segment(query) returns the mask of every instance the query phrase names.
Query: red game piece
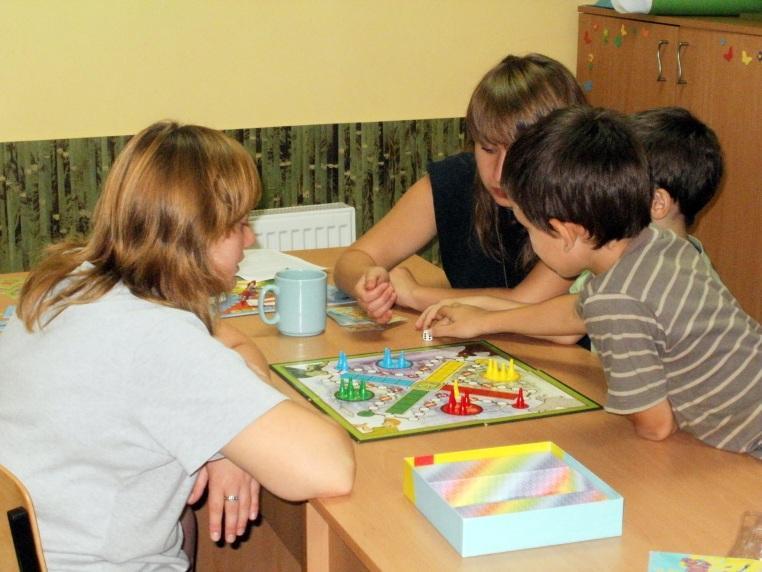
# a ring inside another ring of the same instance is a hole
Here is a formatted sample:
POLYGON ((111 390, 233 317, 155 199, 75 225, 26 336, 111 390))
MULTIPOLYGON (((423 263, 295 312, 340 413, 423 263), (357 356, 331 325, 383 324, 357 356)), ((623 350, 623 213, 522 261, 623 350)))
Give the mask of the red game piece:
POLYGON ((523 394, 523 388, 519 388, 515 403, 513 405, 514 408, 523 409, 528 408, 528 406, 525 402, 523 394))
POLYGON ((455 400, 452 390, 447 404, 442 406, 441 410, 447 414, 459 416, 465 416, 476 415, 482 412, 483 408, 477 405, 471 403, 470 393, 461 389, 460 396, 460 401, 455 400))
POLYGON ((455 411, 456 407, 457 407, 457 403, 454 396, 454 392, 451 390, 447 406, 450 411, 455 411))

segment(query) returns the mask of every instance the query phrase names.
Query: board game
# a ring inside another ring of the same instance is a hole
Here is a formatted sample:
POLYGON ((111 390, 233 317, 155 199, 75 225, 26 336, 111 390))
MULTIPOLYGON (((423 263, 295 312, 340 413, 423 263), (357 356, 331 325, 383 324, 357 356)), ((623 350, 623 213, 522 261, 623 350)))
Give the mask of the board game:
POLYGON ((442 430, 601 409, 600 405, 551 376, 511 356, 488 342, 481 340, 392 351, 387 348, 382 352, 348 356, 342 353, 337 357, 272 364, 271 368, 318 407, 342 425, 354 439, 361 442, 442 430))

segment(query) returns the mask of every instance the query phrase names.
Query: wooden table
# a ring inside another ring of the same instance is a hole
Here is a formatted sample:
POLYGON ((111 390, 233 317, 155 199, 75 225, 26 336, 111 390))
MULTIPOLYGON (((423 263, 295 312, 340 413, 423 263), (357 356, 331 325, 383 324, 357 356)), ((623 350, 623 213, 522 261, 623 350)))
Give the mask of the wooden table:
MULTIPOLYGON (((354 490, 348 497, 310 501, 306 509, 306 562, 309 570, 474 570, 569 571, 594 570, 645 570, 649 550, 725 555, 731 548, 744 510, 762 510, 762 463, 746 456, 721 452, 680 433, 659 444, 636 437, 627 419, 601 411, 576 414, 356 444, 357 474, 354 490), (402 457, 545 440, 551 440, 578 459, 624 497, 623 536, 615 538, 462 559, 428 521, 402 494, 402 457)), ((399 311, 410 319, 407 323, 380 332, 350 333, 329 320, 327 334, 312 338, 290 338, 278 335, 274 327, 264 326, 257 317, 241 318, 235 324, 254 338, 272 363, 335 355, 379 351, 386 346, 396 349, 421 346, 421 335, 413 326, 416 313, 399 311)), ((597 358, 585 350, 505 335, 488 337, 490 341, 519 358, 546 371, 600 403, 605 399, 605 381, 597 358)), ((418 257, 405 263, 417 276, 429 283, 442 279, 440 271, 418 257)), ((331 249, 294 253, 307 259, 331 268, 337 252, 331 249)), ((297 399, 302 398, 280 379, 274 379, 280 389, 297 399)), ((279 507, 265 498, 264 518, 279 507)), ((287 546, 293 530, 279 536, 287 546)))
MULTIPOLYGON (((217 547, 201 538, 198 570, 329 570, 440 571, 444 570, 597 571, 645 571, 649 550, 722 555, 731 549, 744 510, 762 510, 762 461, 713 449, 680 432, 659 444, 636 437, 627 419, 600 411, 582 413, 356 444, 357 476, 353 493, 343 498, 313 500, 306 504, 287 503, 268 494, 263 494, 263 525, 253 529, 250 539, 234 549, 217 547), (553 441, 583 463, 624 497, 624 525, 621 537, 462 559, 402 493, 402 457, 545 440, 553 441)), ((400 310, 410 321, 380 332, 350 333, 329 320, 326 334, 306 339, 280 336, 274 326, 266 326, 255 316, 235 318, 233 323, 256 341, 271 363, 336 355, 342 350, 349 354, 421 346, 421 334, 413 328, 416 314, 400 310)), ((543 369, 596 401, 604 402, 605 381, 597 358, 585 350, 505 335, 486 338, 517 357, 543 369)), ((441 280, 441 272, 418 257, 404 263, 420 278, 429 283, 441 280)), ((338 248, 294 253, 331 268, 338 248)), ((301 400, 299 394, 274 374, 273 381, 285 394, 301 400)), ((203 531, 205 513, 199 522, 203 531)))

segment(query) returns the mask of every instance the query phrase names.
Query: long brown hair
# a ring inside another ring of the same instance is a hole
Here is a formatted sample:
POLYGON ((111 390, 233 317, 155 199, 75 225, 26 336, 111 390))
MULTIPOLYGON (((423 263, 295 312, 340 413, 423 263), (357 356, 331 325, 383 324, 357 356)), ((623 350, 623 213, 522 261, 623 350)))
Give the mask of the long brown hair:
MULTIPOLYGON (((471 145, 480 143, 499 144, 509 148, 521 130, 558 108, 585 103, 585 97, 571 72, 559 62, 540 54, 534 53, 522 56, 509 55, 487 73, 478 84, 471 97, 466 114, 467 134, 471 145)), ((499 208, 483 185, 477 173, 474 184, 474 213, 473 220, 475 233, 484 251, 495 258, 502 258, 497 226, 499 208)))
POLYGON ((223 237, 254 207, 260 196, 260 182, 252 157, 239 143, 222 133, 208 128, 165 121, 153 124, 131 138, 110 169, 94 212, 93 231, 85 243, 68 242, 49 247, 43 260, 30 274, 21 292, 18 313, 28 330, 44 326, 71 305, 91 302, 101 297, 121 280, 135 296, 162 304, 194 312, 212 332, 210 297, 223 293, 229 284, 215 270, 209 256, 210 245, 223 237))

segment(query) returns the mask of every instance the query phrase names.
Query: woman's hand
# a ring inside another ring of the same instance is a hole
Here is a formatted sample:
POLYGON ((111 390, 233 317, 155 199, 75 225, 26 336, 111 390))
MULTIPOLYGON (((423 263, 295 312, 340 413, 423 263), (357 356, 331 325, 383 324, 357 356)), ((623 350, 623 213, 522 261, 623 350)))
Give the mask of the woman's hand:
POLYGON ((397 296, 386 269, 379 266, 374 266, 367 269, 358 281, 354 289, 354 295, 360 306, 370 318, 381 324, 388 322, 392 316, 392 308, 396 301, 397 296))
POLYGON ((225 458, 209 462, 200 469, 196 482, 188 499, 188 505, 198 501, 208 483, 209 527, 210 537, 215 543, 222 538, 222 523, 224 514, 224 540, 232 544, 237 538, 245 533, 249 520, 254 520, 258 516, 260 484, 247 473, 225 458))
POLYGON ((420 285, 409 270, 404 267, 396 267, 390 271, 390 279, 397 296, 397 303, 402 306, 410 308, 416 308, 415 291, 420 285))

